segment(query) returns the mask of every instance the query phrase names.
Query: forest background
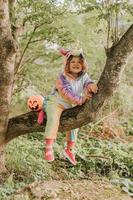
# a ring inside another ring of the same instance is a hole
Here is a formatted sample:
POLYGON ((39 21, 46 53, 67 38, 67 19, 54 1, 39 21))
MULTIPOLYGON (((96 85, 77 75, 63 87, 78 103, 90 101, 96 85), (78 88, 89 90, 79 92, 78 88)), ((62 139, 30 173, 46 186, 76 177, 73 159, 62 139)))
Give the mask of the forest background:
MULTIPOLYGON (((27 99, 32 95, 40 94, 44 96, 50 94, 52 88, 55 82, 57 76, 63 66, 63 60, 59 53, 60 47, 69 48, 78 42, 83 49, 85 55, 89 66, 88 71, 91 78, 97 82, 104 67, 106 59, 106 53, 111 46, 115 45, 133 22, 133 2, 126 0, 121 1, 117 0, 92 0, 88 1, 84 0, 65 1, 22 0, 18 0, 10 14, 12 18, 12 29, 16 33, 13 37, 17 37, 17 44, 19 49, 17 59, 12 100, 10 111, 10 117, 16 116, 29 111, 27 104, 27 99)), ((110 100, 106 103, 97 117, 96 121, 85 126, 80 129, 77 152, 78 165, 74 167, 63 161, 61 153, 64 146, 64 134, 60 133, 55 148, 57 159, 54 164, 50 165, 43 160, 43 141, 44 133, 34 133, 20 137, 10 142, 6 149, 6 156, 8 173, 1 177, 0 194, 1 199, 5 198, 17 190, 33 182, 43 180, 55 180, 90 179, 94 177, 107 177, 111 180, 132 180, 133 176, 133 102, 133 58, 131 57, 121 78, 121 82, 110 100)), ((126 184, 125 191, 131 195, 133 194, 133 190, 126 184)))

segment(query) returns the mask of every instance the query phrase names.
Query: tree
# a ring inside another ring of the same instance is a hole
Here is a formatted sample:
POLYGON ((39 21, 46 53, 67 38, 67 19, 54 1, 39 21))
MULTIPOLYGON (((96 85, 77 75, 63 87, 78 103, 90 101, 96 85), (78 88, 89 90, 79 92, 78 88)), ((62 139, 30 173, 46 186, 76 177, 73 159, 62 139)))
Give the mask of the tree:
MULTIPOLYGON (((94 95, 92 99, 85 104, 81 106, 77 106, 74 108, 64 111, 61 117, 60 127, 59 130, 62 131, 66 130, 70 130, 74 128, 80 127, 90 122, 94 121, 99 111, 103 105, 112 95, 117 86, 119 85, 122 73, 130 57, 133 50, 133 25, 130 26, 130 27, 117 44, 109 49, 107 54, 107 58, 105 66, 98 83, 98 93, 94 95)), ((15 117, 9 120, 8 129, 6 133, 6 136, 5 141, 7 142, 16 137, 20 135, 37 131, 41 131, 41 132, 45 130, 46 120, 46 118, 43 125, 44 126, 41 126, 37 125, 37 114, 33 112, 29 112, 29 113, 21 115, 17 117, 15 117)))
MULTIPOLYGON (((1 109, 0 124, 0 143, 2 144, 4 140, 4 136, 7 130, 8 122, 9 106, 11 101, 12 89, 13 85, 14 69, 15 65, 13 64, 15 63, 16 49, 15 42, 13 38, 11 30, 11 26, 9 12, 9 5, 8 1, 0 1, 0 83, 1 81, 0 88, 0 94, 2 98, 1 97, 0 104, 1 109)), ((1 158, 0 164, 3 169, 4 167, 2 163, 3 163, 3 159, 4 159, 2 154, 0 154, 0 160, 1 158)), ((1 151, 3 150, 3 146, 1 146, 1 151)))
POLYGON ((44 60, 48 55, 48 51, 45 44, 52 43, 55 41, 59 44, 63 43, 63 36, 64 38, 68 37, 71 42, 71 36, 70 31, 68 31, 61 21, 66 11, 65 9, 55 5, 55 3, 50 0, 46 1, 40 0, 36 1, 30 0, 18 0, 15 7, 13 5, 15 14, 12 17, 11 23, 12 25, 12 30, 18 45, 16 62, 15 65, 14 89, 14 94, 19 92, 29 85, 29 81, 26 75, 29 70, 33 68, 34 62, 38 58, 44 60))
POLYGON ((35 43, 34 37, 36 34, 36 40, 41 41, 45 39, 50 40, 48 39, 53 39, 50 31, 54 31, 55 36, 58 31, 58 27, 53 23, 57 20, 55 16, 59 16, 62 15, 62 9, 60 12, 59 8, 52 4, 50 0, 46 2, 42 0, 38 1, 29 0, 27 1, 23 0, 19 0, 17 3, 20 4, 18 8, 16 7, 16 0, 2 0, 0 3, 0 93, 1 97, 0 104, 1 111, 0 122, 0 170, 5 170, 4 163, 3 149, 4 149, 5 134, 7 131, 10 102, 11 104, 11 98, 13 94, 13 88, 16 83, 14 84, 16 77, 19 73, 22 68, 24 56, 30 44, 34 42, 35 43), (21 36, 23 31, 23 37, 27 37, 26 38, 24 45, 25 46, 23 50, 21 49, 20 45, 24 40, 18 41, 20 33, 21 36), (20 9, 19 16, 15 15, 15 9, 19 9, 20 9), (40 27, 45 27, 45 32, 40 27), (16 23, 17 19, 19 21, 17 25, 16 23), (28 30, 27 27, 27 23, 28 25, 28 30))
MULTIPOLYGON (((1 110, 0 123, 0 172, 5 170, 4 158, 3 154, 5 146, 9 141, 18 136, 24 134, 39 131, 44 131, 46 122, 46 119, 43 126, 39 126, 37 123, 37 113, 31 112, 9 119, 8 115, 9 113, 9 108, 11 101, 12 91, 14 78, 15 66, 15 61, 17 49, 16 48, 16 42, 14 38, 12 33, 10 17, 9 12, 9 4, 13 3, 15 2, 6 0, 0 2, 0 64, 0 88, 1 102, 0 106, 1 110)), ((94 121, 99 111, 103 105, 105 101, 109 99, 118 85, 120 81, 120 77, 133 50, 133 23, 127 31, 115 45, 108 49, 107 54, 107 58, 105 66, 98 83, 98 87, 99 89, 97 94, 93 96, 92 100, 83 105, 64 111, 61 117, 60 130, 68 130, 82 126, 92 121, 94 121)))

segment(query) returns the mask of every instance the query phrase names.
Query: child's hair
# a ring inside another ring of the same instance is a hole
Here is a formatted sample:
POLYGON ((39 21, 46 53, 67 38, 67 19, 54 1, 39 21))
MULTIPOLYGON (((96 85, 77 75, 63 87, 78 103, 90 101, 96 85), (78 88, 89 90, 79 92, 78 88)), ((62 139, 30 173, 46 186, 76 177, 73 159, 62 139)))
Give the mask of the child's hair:
POLYGON ((65 69, 66 73, 70 73, 70 63, 73 58, 75 58, 75 57, 80 59, 82 66, 82 72, 79 73, 82 74, 85 70, 86 72, 86 67, 85 60, 82 54, 78 55, 79 56, 75 55, 70 55, 66 62, 66 64, 65 69))

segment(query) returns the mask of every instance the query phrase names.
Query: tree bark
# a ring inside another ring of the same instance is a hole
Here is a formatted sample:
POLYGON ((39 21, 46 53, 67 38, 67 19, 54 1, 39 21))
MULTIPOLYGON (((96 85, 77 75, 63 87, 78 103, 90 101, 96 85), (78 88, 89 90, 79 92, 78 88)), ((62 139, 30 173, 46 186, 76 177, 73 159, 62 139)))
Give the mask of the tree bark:
POLYGON ((0 119, 0 144, 4 139, 4 138, 7 128, 8 122, 9 106, 11 101, 13 82, 14 72, 15 52, 15 45, 12 37, 10 20, 9 16, 8 1, 4 0, 6 1, 0 1, 0 98, 1 96, 0 103, 1 112, 0 119))
POLYGON ((3 173, 5 173, 7 170, 5 166, 5 152, 4 154, 5 150, 5 145, 1 145, 0 148, 0 174, 3 173))
MULTIPOLYGON (((130 26, 130 27, 120 40, 116 45, 111 47, 107 54, 107 58, 105 66, 98 83, 98 94, 94 95, 92 99, 85 104, 81 106, 77 106, 71 109, 66 110, 63 112, 61 117, 59 131, 63 131, 72 129, 83 126, 84 125, 95 120, 96 116, 106 100, 107 100, 112 96, 113 92, 116 88, 120 82, 121 75, 127 63, 129 58, 132 54, 133 50, 133 25, 130 26)), ((33 132, 41 132, 45 131, 46 120, 45 118, 43 126, 38 125, 37 122, 37 113, 33 112, 30 112, 13 118, 9 120, 8 129, 6 133, 6 139, 5 137, 6 142, 8 142, 17 136, 33 132)))
POLYGON ((4 162, 4 144, 6 132, 7 130, 8 122, 9 108, 11 100, 13 83, 14 71, 15 56, 16 52, 15 48, 15 44, 12 36, 10 19, 9 14, 9 9, 8 0, 1 0, 0 3, 0 113, 0 162, 0 171, 5 171, 4 162))

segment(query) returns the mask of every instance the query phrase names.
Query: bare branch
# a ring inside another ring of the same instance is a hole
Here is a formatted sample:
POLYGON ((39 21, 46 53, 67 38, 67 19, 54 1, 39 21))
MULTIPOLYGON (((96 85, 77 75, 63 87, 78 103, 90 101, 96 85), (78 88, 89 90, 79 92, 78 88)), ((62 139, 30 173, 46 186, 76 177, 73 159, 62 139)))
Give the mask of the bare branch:
POLYGON ((15 69, 15 75, 16 75, 18 70, 20 66, 22 61, 27 49, 28 49, 30 43, 32 39, 37 28, 38 27, 34 27, 33 31, 32 32, 26 45, 23 51, 19 61, 15 69))

